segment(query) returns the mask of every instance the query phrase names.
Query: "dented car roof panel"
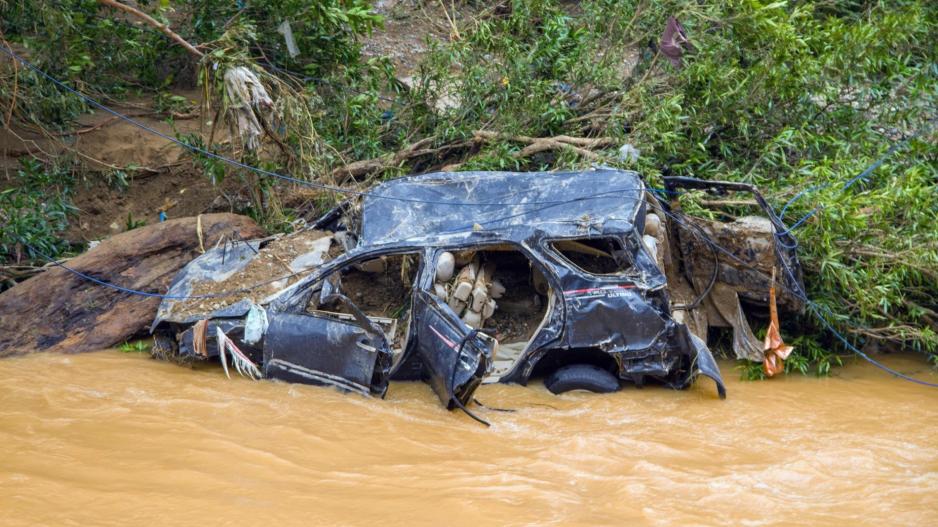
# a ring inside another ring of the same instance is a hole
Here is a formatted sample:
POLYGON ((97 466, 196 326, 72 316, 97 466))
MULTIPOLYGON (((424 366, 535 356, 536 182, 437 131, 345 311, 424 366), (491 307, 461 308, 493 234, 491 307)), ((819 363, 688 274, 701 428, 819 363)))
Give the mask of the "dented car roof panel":
POLYGON ((482 172, 436 173, 397 179, 382 184, 364 198, 360 245, 430 241, 435 238, 447 238, 480 230, 504 234, 508 231, 517 231, 507 238, 518 240, 526 238, 525 232, 539 230, 547 237, 572 236, 586 231, 603 232, 606 228, 630 231, 643 201, 644 186, 637 172, 609 169, 591 169, 577 172, 482 172))

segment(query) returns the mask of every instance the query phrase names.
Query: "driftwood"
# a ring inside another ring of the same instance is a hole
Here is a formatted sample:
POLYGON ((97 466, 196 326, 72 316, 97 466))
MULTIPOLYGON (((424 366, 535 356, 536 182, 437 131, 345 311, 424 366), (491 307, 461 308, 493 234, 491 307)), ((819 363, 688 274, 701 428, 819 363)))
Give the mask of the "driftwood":
MULTIPOLYGON (((559 150, 571 150, 590 160, 599 160, 600 156, 591 150, 614 146, 618 143, 613 139, 602 137, 595 138, 575 137, 564 135, 539 138, 479 130, 474 133, 472 140, 466 141, 458 141, 431 148, 429 146, 435 141, 435 137, 426 138, 409 145, 397 152, 371 159, 356 161, 332 170, 333 180, 339 183, 358 178, 399 166, 403 163, 420 157, 437 156, 456 150, 466 149, 474 144, 496 141, 506 141, 527 144, 524 148, 514 154, 515 158, 525 158, 540 152, 559 150)), ((446 165, 451 168, 459 165, 446 165)))
POLYGON ((617 143, 614 139, 602 137, 595 138, 575 137, 565 135, 537 138, 481 130, 474 133, 474 137, 478 142, 499 141, 508 141, 528 144, 512 156, 516 158, 524 158, 544 151, 563 150, 570 150, 590 160, 599 160, 599 155, 590 150, 613 146, 617 143))
POLYGON ((395 153, 386 155, 376 158, 353 162, 333 170, 332 175, 334 181, 341 183, 350 179, 354 179, 366 176, 376 172, 396 167, 406 161, 425 156, 439 155, 449 151, 468 147, 472 142, 462 141, 447 144, 433 148, 428 148, 434 141, 436 137, 429 137, 416 142, 395 153))
MULTIPOLYGON (((115 346, 138 334, 145 333, 156 313, 161 298, 132 295, 86 281, 61 267, 51 266, 44 271, 0 294, 0 357, 23 354, 39 351, 76 352, 93 351, 115 346)), ((232 214, 210 214, 201 216, 201 240, 197 233, 197 218, 181 218, 128 231, 103 241, 96 247, 68 261, 67 266, 100 280, 133 289, 156 293, 165 292, 176 272, 198 254, 200 242, 208 248, 224 237, 247 239, 263 236, 263 230, 249 218, 232 214)))

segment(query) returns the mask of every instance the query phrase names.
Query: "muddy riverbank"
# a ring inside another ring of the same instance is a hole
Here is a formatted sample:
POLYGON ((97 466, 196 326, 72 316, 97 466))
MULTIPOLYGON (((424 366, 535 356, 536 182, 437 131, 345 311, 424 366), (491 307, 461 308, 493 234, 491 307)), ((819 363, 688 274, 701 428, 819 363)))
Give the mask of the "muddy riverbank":
MULTIPOLYGON (((516 413, 484 412, 494 425, 487 430, 460 414, 443 411, 427 384, 396 383, 384 402, 325 388, 225 378, 219 368, 188 369, 149 360, 145 355, 104 352, 73 356, 44 354, 0 361, 0 525, 22 525, 612 525, 926 525, 938 523, 938 391, 895 380, 864 363, 851 363, 826 379, 795 376, 754 383, 739 381, 731 363, 721 363, 730 393, 726 401, 716 400, 708 383, 680 392, 652 387, 602 396, 578 393, 555 397, 539 386, 484 385, 476 395, 485 405, 517 409, 516 413)), ((890 366, 934 381, 936 377, 919 357, 886 356, 890 366)))

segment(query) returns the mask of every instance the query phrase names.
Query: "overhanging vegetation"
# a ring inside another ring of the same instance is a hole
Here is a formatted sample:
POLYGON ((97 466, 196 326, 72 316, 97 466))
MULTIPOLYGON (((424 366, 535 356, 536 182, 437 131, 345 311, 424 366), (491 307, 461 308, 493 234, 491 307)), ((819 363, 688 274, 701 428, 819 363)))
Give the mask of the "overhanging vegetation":
MULTIPOLYGON (((926 1, 862 2, 668 2, 598 0, 574 3, 545 0, 458 3, 443 19, 450 32, 448 41, 431 41, 416 70, 399 73, 388 59, 361 57, 360 40, 382 22, 365 0, 294 1, 263 0, 244 3, 197 0, 134 3, 204 54, 199 59, 155 28, 93 0, 1 1, 3 39, 46 71, 102 101, 142 92, 169 111, 201 110, 221 125, 227 100, 221 75, 230 66, 246 66, 257 73, 273 95, 277 125, 265 140, 269 146, 254 153, 212 137, 180 136, 214 151, 304 179, 353 186, 424 170, 543 170, 584 167, 596 162, 640 170, 654 187, 665 174, 757 183, 778 208, 798 196, 784 211, 788 223, 818 209, 798 230, 809 293, 832 323, 854 338, 914 348, 935 358, 938 351, 938 173, 934 143, 938 9, 926 1), (660 37, 671 15, 681 22, 691 43, 676 66, 660 51, 660 37), (199 82, 203 91, 202 109, 188 108, 171 93, 177 86, 199 82), (907 138, 884 163, 844 191, 842 186, 907 138), (300 54, 291 57, 279 27, 288 20, 300 54), (641 154, 621 156, 618 148, 627 143, 641 154)), ((68 248, 59 240, 65 193, 40 199, 50 187, 69 189, 73 172, 83 169, 66 158, 44 159, 46 183, 23 185, 3 183, 0 248, 7 262, 35 257, 18 241, 23 238, 51 254, 68 248), (26 209, 40 211, 40 218, 22 223, 26 209)), ((26 69, 4 60, 0 96, 5 126, 36 127, 57 134, 87 108, 26 69)), ((299 211, 281 207, 282 187, 204 156, 193 160, 208 178, 241 177, 253 187, 248 211, 274 228, 284 228, 299 211)), ((788 368, 827 373, 837 345, 805 321, 789 321, 797 350, 788 368)), ((692 194, 680 197, 686 210, 710 215, 704 197, 692 194)), ((13 180, 39 181, 44 168, 30 163, 13 180)), ((340 197, 319 192, 313 197, 325 208, 340 197)))

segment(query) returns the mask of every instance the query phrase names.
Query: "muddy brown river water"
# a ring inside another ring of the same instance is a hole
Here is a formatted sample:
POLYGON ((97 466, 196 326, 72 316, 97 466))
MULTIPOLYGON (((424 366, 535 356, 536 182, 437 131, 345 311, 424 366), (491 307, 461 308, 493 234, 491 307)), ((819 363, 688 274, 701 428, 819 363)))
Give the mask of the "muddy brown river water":
MULTIPOLYGON (((428 386, 415 383, 393 383, 387 401, 373 400, 324 388, 225 378, 218 368, 191 370, 150 360, 143 355, 104 352, 77 356, 41 355, 0 361, 0 525, 468 525, 938 525, 938 391, 893 379, 863 363, 851 363, 830 378, 791 377, 756 383, 739 381, 731 363, 722 363, 730 398, 719 402, 710 382, 681 393, 658 388, 630 389, 604 396, 578 393, 555 397, 540 386, 482 386, 477 397, 488 405, 517 409, 514 413, 479 411, 494 424, 488 430, 461 414, 444 412, 428 386)), ((919 357, 888 357, 889 365, 933 381, 938 380, 919 357)))

